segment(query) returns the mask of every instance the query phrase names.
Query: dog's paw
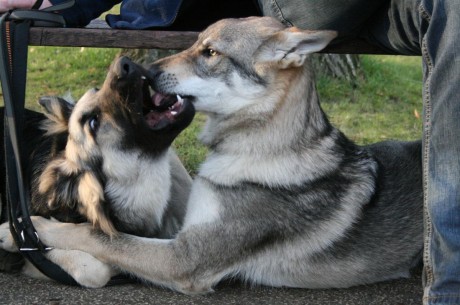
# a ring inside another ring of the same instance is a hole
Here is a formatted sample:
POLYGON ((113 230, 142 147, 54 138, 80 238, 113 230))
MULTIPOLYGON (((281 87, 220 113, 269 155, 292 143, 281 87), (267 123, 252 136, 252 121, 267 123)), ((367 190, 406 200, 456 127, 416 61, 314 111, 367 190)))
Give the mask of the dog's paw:
POLYGON ((47 253, 47 258, 57 264, 70 275, 82 286, 89 288, 99 288, 105 286, 111 278, 111 277, 117 273, 110 265, 103 263, 87 253, 76 250, 66 250, 54 249, 47 253))
POLYGON ((57 221, 54 219, 48 219, 38 216, 33 216, 31 219, 41 241, 48 246, 59 249, 68 250, 79 250, 74 248, 90 236, 91 229, 91 225, 86 223, 79 224, 69 223, 64 223, 57 221))
POLYGON ((0 225, 0 248, 9 252, 18 252, 18 249, 12 236, 10 230, 9 223, 4 223, 0 225))

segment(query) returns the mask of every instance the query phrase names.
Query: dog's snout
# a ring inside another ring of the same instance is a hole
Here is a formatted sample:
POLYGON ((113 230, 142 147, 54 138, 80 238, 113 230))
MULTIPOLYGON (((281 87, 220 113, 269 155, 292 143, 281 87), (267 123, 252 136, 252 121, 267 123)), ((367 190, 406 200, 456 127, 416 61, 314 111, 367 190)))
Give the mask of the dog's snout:
POLYGON ((136 64, 131 61, 128 57, 121 57, 115 65, 115 72, 119 79, 122 79, 127 77, 133 73, 136 69, 136 64))

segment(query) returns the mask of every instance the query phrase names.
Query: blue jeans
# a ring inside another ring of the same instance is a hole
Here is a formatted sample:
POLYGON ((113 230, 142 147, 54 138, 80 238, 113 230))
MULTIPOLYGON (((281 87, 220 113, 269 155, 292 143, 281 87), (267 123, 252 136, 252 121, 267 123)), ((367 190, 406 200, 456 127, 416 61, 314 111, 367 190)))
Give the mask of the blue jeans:
POLYGON ((424 246, 424 304, 460 304, 460 0, 372 0, 259 0, 263 14, 276 17, 285 23, 307 29, 333 29, 339 31, 340 40, 359 36, 385 49, 408 55, 422 55, 424 76, 423 81, 424 121, 423 140, 424 198, 425 239, 424 246))

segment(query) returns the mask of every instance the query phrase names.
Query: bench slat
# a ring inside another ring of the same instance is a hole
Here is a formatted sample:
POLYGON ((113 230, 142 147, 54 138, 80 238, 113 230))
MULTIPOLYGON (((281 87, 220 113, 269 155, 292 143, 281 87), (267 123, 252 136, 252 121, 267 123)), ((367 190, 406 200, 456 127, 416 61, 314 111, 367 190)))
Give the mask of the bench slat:
POLYGON ((185 49, 192 45, 197 38, 198 32, 153 31, 143 30, 91 29, 93 28, 56 28, 34 27, 30 29, 29 45, 40 46, 84 47, 113 48, 128 48, 147 49, 151 48, 166 49, 185 49))
MULTIPOLYGON (((125 30, 109 28, 106 22, 102 20, 94 20, 85 28, 60 28, 32 27, 30 30, 29 45, 38 46, 86 47, 109 48, 156 49, 170 49, 181 50, 190 47, 196 40, 199 32, 182 31, 146 30, 125 30)), ((364 40, 352 40, 345 43, 336 44, 328 47, 321 52, 323 53, 350 54, 395 54, 378 48, 365 42, 364 40)))

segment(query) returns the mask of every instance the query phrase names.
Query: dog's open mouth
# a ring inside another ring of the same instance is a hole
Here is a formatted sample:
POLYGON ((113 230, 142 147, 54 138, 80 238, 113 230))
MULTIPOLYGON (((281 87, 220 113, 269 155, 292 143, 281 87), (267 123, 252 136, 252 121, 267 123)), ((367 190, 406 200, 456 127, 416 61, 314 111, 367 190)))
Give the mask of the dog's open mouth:
POLYGON ((168 124, 176 120, 177 118, 182 112, 184 108, 184 100, 178 95, 176 96, 164 95, 160 93, 155 93, 151 99, 151 103, 153 107, 146 113, 144 117, 147 124, 150 128, 155 129, 163 127, 166 124, 168 124))
POLYGON ((156 129, 160 129, 180 119, 182 114, 186 108, 188 101, 179 95, 168 95, 156 92, 151 95, 149 86, 145 83, 144 88, 144 119, 149 128, 156 130, 156 129))

